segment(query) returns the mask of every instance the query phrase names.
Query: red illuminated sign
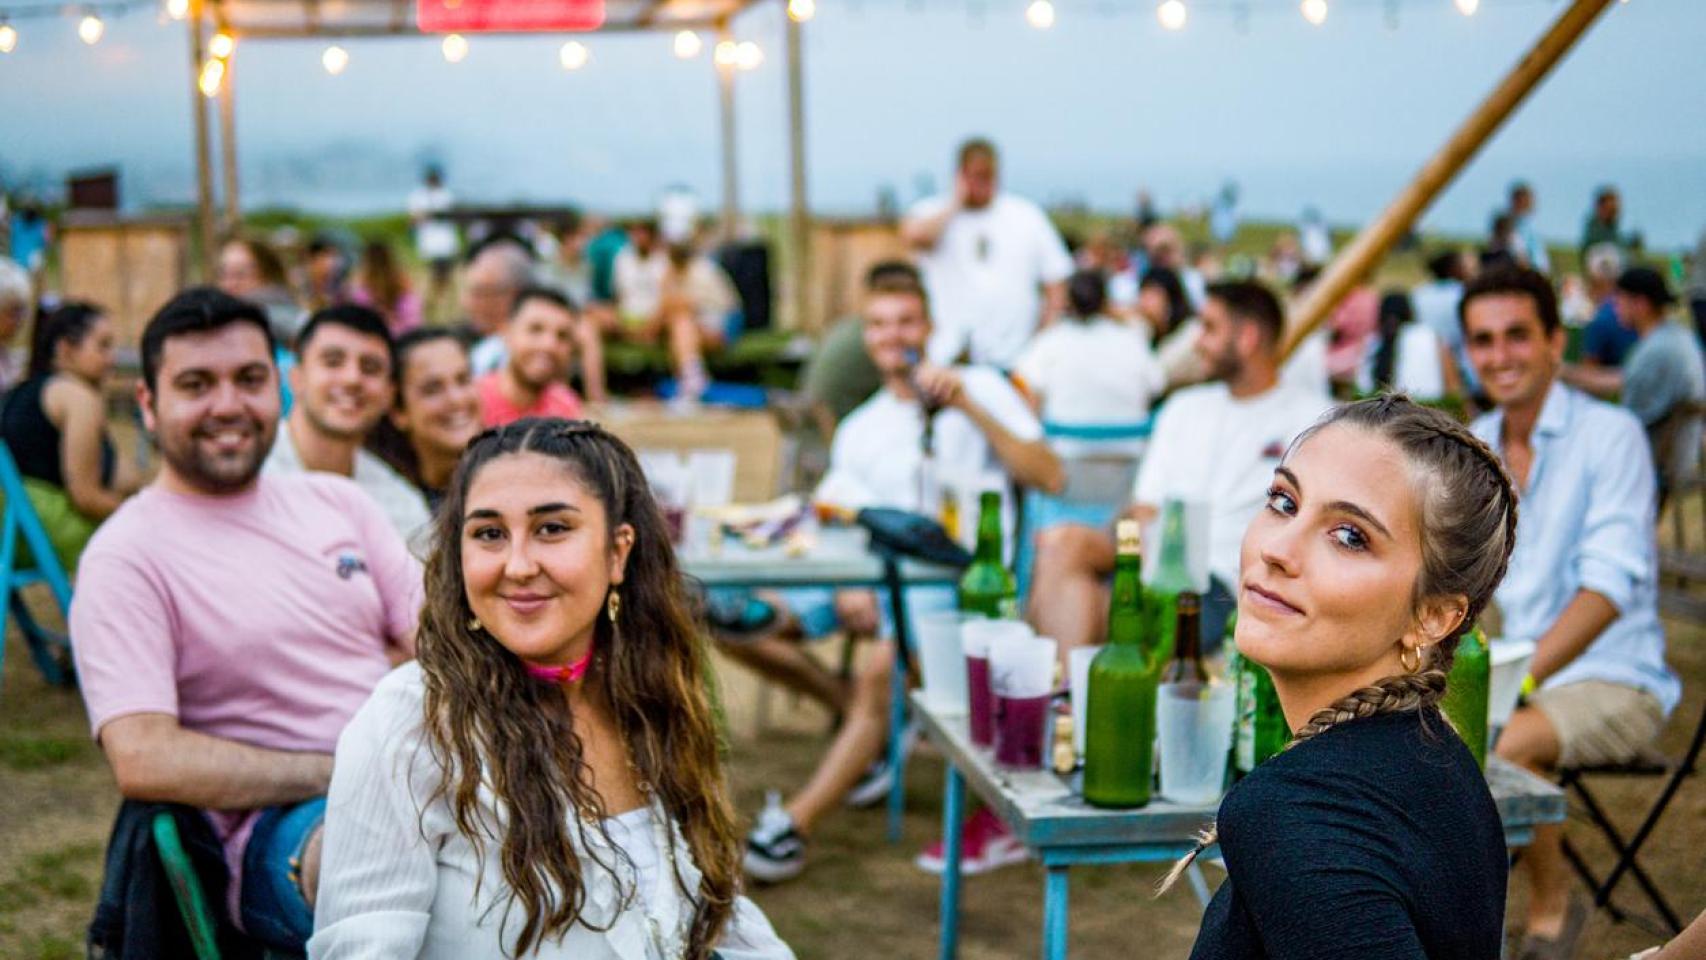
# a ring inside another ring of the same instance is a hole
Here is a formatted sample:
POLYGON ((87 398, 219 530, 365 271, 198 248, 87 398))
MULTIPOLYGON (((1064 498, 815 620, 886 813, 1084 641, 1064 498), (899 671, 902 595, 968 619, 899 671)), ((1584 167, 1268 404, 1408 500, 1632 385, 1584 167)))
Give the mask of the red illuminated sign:
POLYGON ((605 0, 416 0, 417 27, 425 33, 540 32, 591 31, 599 28, 605 20, 605 0))

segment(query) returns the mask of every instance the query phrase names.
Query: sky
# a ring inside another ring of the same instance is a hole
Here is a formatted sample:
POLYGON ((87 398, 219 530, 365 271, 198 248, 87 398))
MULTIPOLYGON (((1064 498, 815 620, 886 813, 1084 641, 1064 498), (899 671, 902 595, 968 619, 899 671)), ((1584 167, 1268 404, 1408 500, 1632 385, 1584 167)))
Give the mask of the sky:
MULTIPOLYGON (((1057 24, 1045 32, 1026 25, 1023 0, 817 0, 818 16, 804 27, 807 169, 813 210, 826 214, 868 214, 885 188, 904 203, 950 182, 954 145, 971 134, 990 136, 1002 148, 1004 187, 1038 201, 1124 211, 1144 186, 1167 208, 1204 201, 1227 179, 1239 183, 1245 216, 1291 220, 1312 204, 1337 223, 1363 223, 1380 210, 1563 8, 1563 0, 1483 0, 1473 18, 1460 15, 1449 0, 1398 0, 1395 25, 1386 0, 1332 0, 1325 25, 1310 27, 1291 0, 1249 0, 1240 19, 1237 0, 1191 0, 1188 27, 1174 34, 1159 27, 1152 0, 1056 0, 1057 24)), ((566 202, 614 212, 649 208, 666 186, 683 183, 714 208, 720 195, 717 96, 710 56, 676 60, 667 33, 583 37, 593 55, 585 69, 568 73, 557 63, 562 37, 472 38, 468 59, 449 65, 432 37, 345 41, 351 61, 342 76, 329 76, 318 63, 325 41, 240 41, 234 65, 243 206, 283 205, 341 214, 399 209, 425 160, 441 161, 460 200, 566 202)), ((1616 2, 1423 219, 1423 227, 1480 234, 1513 178, 1536 185, 1541 232, 1573 241, 1597 184, 1616 183, 1624 193, 1624 223, 1658 247, 1691 246, 1706 227, 1706 99, 1688 78, 1706 30, 1706 3, 1694 0, 1616 2)), ((17 19, 18 48, 0 59, 0 181, 53 186, 71 169, 118 166, 127 207, 188 202, 194 190, 186 28, 143 9, 111 21, 97 47, 79 42, 72 17, 17 19)), ((766 0, 735 22, 735 34, 764 48, 765 62, 736 81, 742 199, 749 209, 780 210, 787 198, 786 108, 780 0, 766 0)), ((2 12, 42 0, 0 0, 2 12)))

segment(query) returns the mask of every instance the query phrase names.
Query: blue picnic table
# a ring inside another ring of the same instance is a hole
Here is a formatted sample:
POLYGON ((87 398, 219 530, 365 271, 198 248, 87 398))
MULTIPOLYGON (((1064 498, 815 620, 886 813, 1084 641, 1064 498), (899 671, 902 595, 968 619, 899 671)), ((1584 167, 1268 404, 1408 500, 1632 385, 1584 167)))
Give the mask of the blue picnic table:
MULTIPOLYGON (((920 694, 912 694, 912 708, 924 732, 948 760, 943 815, 945 858, 940 901, 940 960, 951 960, 957 955, 961 848, 960 833, 968 786, 1007 825, 1045 869, 1042 951, 1043 960, 1065 960, 1068 935, 1068 870, 1075 865, 1172 861, 1192 849, 1197 833, 1214 818, 1215 805, 1178 805, 1161 798, 1138 810, 1107 810, 1086 805, 1070 780, 1047 770, 1015 771, 996 766, 990 751, 973 745, 966 716, 946 716, 932 710, 920 694)), ((1536 825, 1563 821, 1566 815, 1565 796, 1556 785, 1495 757, 1489 757, 1486 775, 1511 847, 1527 846, 1536 825)), ((1194 865, 1188 876, 1200 904, 1207 905, 1209 886, 1194 865)))
POLYGON ((806 552, 794 555, 780 545, 751 548, 731 538, 714 549, 705 542, 682 549, 678 555, 683 571, 710 588, 769 588, 812 587, 881 589, 887 593, 896 635, 899 667, 891 675, 890 718, 887 751, 891 769, 897 771, 887 799, 887 834, 891 843, 900 840, 904 797, 904 744, 909 636, 905 588, 911 585, 956 585, 961 573, 953 568, 885 554, 871 547, 869 534, 861 527, 826 527, 820 530, 815 543, 806 552))

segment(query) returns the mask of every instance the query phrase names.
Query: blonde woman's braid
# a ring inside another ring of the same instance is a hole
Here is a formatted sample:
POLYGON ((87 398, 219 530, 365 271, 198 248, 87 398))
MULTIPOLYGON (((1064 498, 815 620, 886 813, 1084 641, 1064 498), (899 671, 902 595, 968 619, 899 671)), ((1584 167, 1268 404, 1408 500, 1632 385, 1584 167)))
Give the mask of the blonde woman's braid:
POLYGON ((1430 666, 1416 673, 1383 678, 1346 696, 1317 712, 1295 731, 1293 739, 1287 749, 1318 735, 1336 724, 1383 714, 1418 710, 1438 703, 1444 694, 1446 686, 1446 672, 1430 666))

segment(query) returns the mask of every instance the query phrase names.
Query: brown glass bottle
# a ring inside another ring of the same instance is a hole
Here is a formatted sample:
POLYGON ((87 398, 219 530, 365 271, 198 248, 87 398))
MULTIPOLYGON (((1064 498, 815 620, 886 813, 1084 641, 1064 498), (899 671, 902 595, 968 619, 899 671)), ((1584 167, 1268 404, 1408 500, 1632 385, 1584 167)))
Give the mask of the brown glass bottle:
POLYGON ((1185 683, 1206 684, 1210 680, 1201 658, 1200 625, 1200 596, 1194 592, 1186 591, 1178 594, 1176 605, 1176 615, 1174 633, 1174 657, 1168 664, 1161 677, 1161 683, 1185 683))

